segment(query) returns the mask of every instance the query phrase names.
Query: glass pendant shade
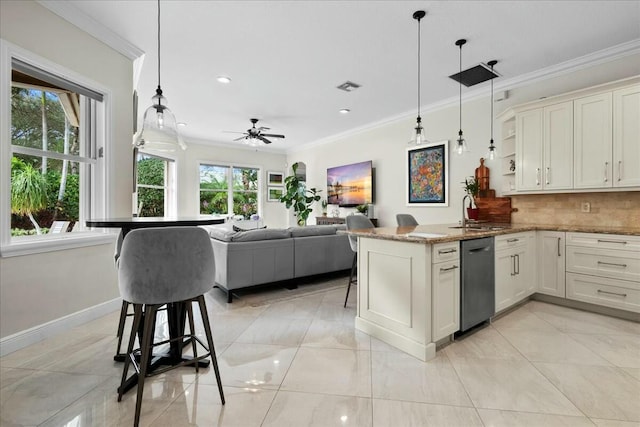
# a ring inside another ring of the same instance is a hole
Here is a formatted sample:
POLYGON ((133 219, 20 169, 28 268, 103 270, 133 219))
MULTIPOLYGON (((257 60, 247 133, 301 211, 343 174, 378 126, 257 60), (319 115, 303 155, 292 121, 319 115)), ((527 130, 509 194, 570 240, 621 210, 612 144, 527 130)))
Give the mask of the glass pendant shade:
POLYGON ((158 89, 155 96, 152 97, 152 105, 144 112, 142 129, 134 135, 133 144, 140 149, 147 149, 162 152, 172 152, 178 149, 186 150, 187 147, 177 129, 177 123, 174 115, 166 105, 168 100, 162 95, 161 89, 158 89))
POLYGON ((461 129, 459 132, 459 136, 457 140, 457 144, 455 150, 458 155, 461 155, 469 151, 466 140, 464 139, 463 134, 461 129))
POLYGON ((492 161, 496 160, 498 157, 498 152, 497 148, 494 144, 494 142, 492 138, 490 141, 490 145, 487 152, 486 156, 485 156, 487 160, 492 161))
POLYGON ((160 83, 160 52, 161 54, 160 45, 160 1, 158 0, 157 5, 157 25, 158 85, 156 90, 156 94, 152 97, 152 105, 144 112, 142 127, 133 137, 133 143, 134 147, 143 150, 147 149, 160 152, 172 152, 178 149, 186 150, 187 147, 178 131, 177 122, 174 115, 167 107, 167 100, 163 95, 160 83))
POLYGON ((425 137, 423 128, 421 124, 421 119, 422 118, 418 117, 415 128, 412 131, 412 135, 410 140, 408 144, 411 145, 420 145, 425 144, 429 142, 425 137))

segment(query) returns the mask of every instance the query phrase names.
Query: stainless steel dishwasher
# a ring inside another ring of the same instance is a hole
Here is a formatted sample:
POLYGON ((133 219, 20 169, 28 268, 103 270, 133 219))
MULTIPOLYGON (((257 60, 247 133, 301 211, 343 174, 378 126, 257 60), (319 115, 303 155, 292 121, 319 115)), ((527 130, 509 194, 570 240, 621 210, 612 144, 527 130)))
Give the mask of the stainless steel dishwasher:
POLYGON ((461 241, 461 264, 460 325, 460 334, 487 320, 495 313, 495 276, 494 237, 476 239, 461 241))

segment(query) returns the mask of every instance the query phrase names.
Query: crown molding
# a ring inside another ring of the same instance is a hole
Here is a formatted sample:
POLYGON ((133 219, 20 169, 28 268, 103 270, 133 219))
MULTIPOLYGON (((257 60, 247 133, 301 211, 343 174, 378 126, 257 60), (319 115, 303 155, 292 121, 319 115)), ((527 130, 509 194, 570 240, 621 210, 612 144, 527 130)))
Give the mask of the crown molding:
POLYGON ((122 37, 89 16, 73 5, 65 0, 37 0, 38 3, 65 20, 74 25, 123 55, 132 61, 143 55, 145 52, 122 37))
MULTIPOLYGON (((628 56, 640 53, 640 39, 635 39, 630 41, 557 64, 495 83, 493 88, 496 92, 514 89, 523 86, 557 77, 628 56)), ((303 151, 309 148, 327 144, 390 124, 409 119, 415 116, 416 110, 399 114, 340 133, 326 137, 304 145, 287 150, 287 154, 303 151)), ((459 97, 456 96, 420 107, 421 113, 423 114, 454 106, 459 103, 459 97)), ((462 98, 464 103, 487 96, 487 90, 484 86, 466 91, 462 98)))

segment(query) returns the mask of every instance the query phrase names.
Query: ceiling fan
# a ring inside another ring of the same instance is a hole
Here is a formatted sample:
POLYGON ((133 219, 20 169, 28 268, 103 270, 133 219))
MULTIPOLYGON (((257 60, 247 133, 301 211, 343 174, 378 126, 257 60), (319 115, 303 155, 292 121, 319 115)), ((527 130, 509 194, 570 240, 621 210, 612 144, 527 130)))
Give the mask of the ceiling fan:
POLYGON ((267 138, 285 138, 285 136, 280 134, 275 134, 263 133, 264 130, 269 130, 270 128, 261 126, 256 128, 256 124, 259 120, 255 118, 251 118, 252 127, 243 132, 243 136, 242 136, 233 140, 235 141, 239 141, 244 139, 247 144, 253 145, 257 144, 258 140, 266 144, 271 144, 272 142, 267 138))

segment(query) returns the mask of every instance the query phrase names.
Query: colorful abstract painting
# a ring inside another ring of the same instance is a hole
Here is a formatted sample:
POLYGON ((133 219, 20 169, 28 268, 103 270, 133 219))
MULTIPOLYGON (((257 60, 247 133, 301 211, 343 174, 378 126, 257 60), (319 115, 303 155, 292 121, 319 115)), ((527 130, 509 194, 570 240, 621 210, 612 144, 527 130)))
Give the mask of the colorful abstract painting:
POLYGON ((448 205, 447 193, 448 187, 447 178, 448 156, 448 141, 444 141, 437 143, 408 149, 408 176, 407 203, 411 205, 419 204, 432 205, 448 205))

